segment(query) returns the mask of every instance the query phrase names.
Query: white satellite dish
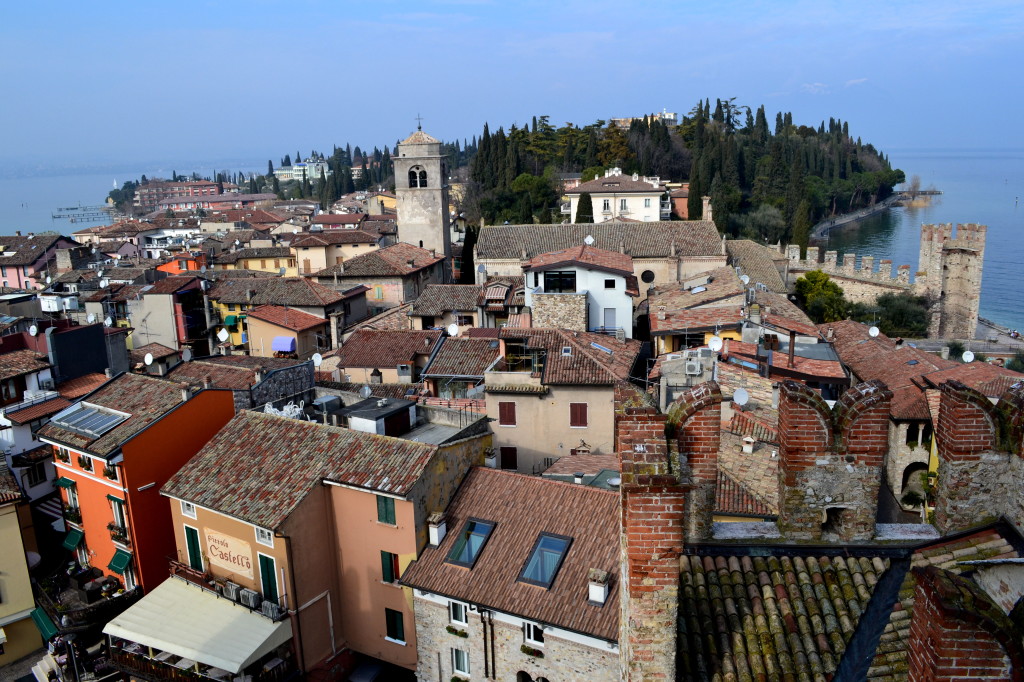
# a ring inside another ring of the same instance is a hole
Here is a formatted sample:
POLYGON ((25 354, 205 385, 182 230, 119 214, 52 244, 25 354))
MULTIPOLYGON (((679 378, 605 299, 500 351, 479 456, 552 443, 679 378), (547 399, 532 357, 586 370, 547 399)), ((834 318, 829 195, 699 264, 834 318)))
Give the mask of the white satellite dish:
POLYGON ((722 338, 716 335, 710 338, 708 344, 709 348, 713 351, 716 352, 722 349, 724 344, 722 338))
POLYGON ((97 276, 100 278, 102 278, 104 274, 104 270, 102 269, 100 269, 99 271, 98 269, 97 276))
POLYGON ((481 264, 477 266, 477 272, 482 274, 486 273, 486 269, 485 265, 481 264))
POLYGON ((34 337, 37 336, 38 332, 38 327, 35 325, 31 325, 28 330, 30 335, 34 337))
POLYGON ((229 332, 225 329, 221 329, 217 335, 218 338, 222 343, 227 341, 230 337, 229 332))
POLYGON ((104 325, 107 327, 111 327, 113 323, 113 321, 110 317, 106 317, 104 320, 104 325))
POLYGON ((749 402, 749 394, 747 390, 743 388, 738 388, 734 393, 733 400, 735 404, 742 406, 749 402))
POLYGON ((51 284, 52 282, 52 278, 49 274, 48 276, 47 274, 46 281, 47 284, 51 284))
POLYGON ((740 276, 740 278, 741 282, 745 285, 749 283, 751 278, 747 275, 745 274, 740 276))
POLYGON ((207 267, 208 266, 205 265, 201 266, 200 271, 202 273, 206 273, 207 271, 207 267))
POLYGON ((322 363, 324 357, 319 353, 314 353, 311 358, 315 367, 319 367, 322 363))
POLYGON ((286 267, 280 267, 279 270, 279 276, 283 277, 286 273, 287 269, 286 267))
POLYGON ((592 246, 595 242, 595 240, 593 236, 588 234, 585 238, 584 243, 588 246, 592 246))
POLYGON ((185 348, 182 353, 181 358, 183 362, 190 362, 194 356, 190 348, 185 348))
POLYGON ((869 336, 873 337, 877 337, 879 335, 880 331, 878 327, 877 326, 873 326, 868 329, 869 336))
POLYGON ((372 391, 369 386, 365 385, 360 389, 359 394, 360 396, 365 399, 369 398, 372 394, 372 391))
POLYGON ((152 364, 154 360, 153 356, 151 353, 147 353, 144 357, 144 364, 147 366, 153 365, 152 364))
POLYGON ((458 325, 452 322, 446 329, 449 336, 454 337, 458 335, 459 329, 458 325))
POLYGON ((103 288, 107 288, 109 284, 109 280, 104 278, 100 280, 100 287, 103 288))
POLYGON ((968 350, 963 353, 962 358, 965 363, 972 363, 975 359, 975 355, 972 351, 968 350))
POLYGON ((93 313, 89 313, 87 316, 87 323, 91 324, 95 322, 96 320, 96 315, 93 313))

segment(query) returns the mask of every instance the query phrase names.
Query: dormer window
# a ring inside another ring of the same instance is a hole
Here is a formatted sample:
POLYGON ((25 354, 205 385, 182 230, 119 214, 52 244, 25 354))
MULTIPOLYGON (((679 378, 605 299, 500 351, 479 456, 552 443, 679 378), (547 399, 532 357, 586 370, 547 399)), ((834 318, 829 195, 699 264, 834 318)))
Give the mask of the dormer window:
POLYGON ((530 555, 519 576, 519 581, 539 586, 547 589, 551 587, 566 554, 572 543, 572 538, 553 534, 541 533, 538 538, 530 555))
POLYGON ((572 355, 572 350, 571 346, 563 346, 561 350, 561 354, 564 356, 568 356, 572 355))
POLYGON ((478 519, 470 519, 466 523, 457 538, 454 545, 447 558, 448 563, 466 567, 472 568, 479 556, 496 524, 492 522, 478 519))

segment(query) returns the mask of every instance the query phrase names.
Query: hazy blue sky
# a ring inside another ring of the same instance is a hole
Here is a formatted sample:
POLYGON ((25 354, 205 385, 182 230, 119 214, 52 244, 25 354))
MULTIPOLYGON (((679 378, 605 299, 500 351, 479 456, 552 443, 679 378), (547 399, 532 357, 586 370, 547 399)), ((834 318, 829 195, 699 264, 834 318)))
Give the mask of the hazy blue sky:
POLYGON ((919 2, 646 2, 590 0, 517 3, 485 0, 351 3, 323 0, 40 2, 4 2, 0 12, 0 83, 2 87, 0 164, 184 162, 180 165, 225 159, 267 159, 349 142, 370 147, 408 135, 421 112, 426 130, 444 139, 471 137, 488 120, 493 128, 547 113, 556 125, 661 110, 688 112, 699 98, 734 97, 742 104, 793 112, 795 122, 813 124, 834 115, 850 122, 850 131, 884 150, 911 147, 1022 147, 1022 69, 1024 65, 1024 4, 1018 1, 930 0, 919 2))

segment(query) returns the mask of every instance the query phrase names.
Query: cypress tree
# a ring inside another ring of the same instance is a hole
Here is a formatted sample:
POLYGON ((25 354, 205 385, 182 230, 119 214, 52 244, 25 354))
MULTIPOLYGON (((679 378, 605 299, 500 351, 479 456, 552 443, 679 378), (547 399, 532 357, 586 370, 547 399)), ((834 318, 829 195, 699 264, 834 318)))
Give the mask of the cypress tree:
POLYGON ((582 192, 578 200, 575 221, 577 223, 594 223, 594 217, 592 199, 591 195, 587 192, 582 192))

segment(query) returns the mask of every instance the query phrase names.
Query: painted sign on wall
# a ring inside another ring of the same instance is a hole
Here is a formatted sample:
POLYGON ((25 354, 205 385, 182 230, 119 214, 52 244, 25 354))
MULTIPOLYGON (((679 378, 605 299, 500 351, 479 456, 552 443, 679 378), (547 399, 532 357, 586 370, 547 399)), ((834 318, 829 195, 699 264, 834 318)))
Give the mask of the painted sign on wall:
POLYGON ((211 563, 232 573, 252 579, 253 575, 252 553, 250 543, 212 529, 204 528, 204 536, 206 540, 206 552, 211 563))

